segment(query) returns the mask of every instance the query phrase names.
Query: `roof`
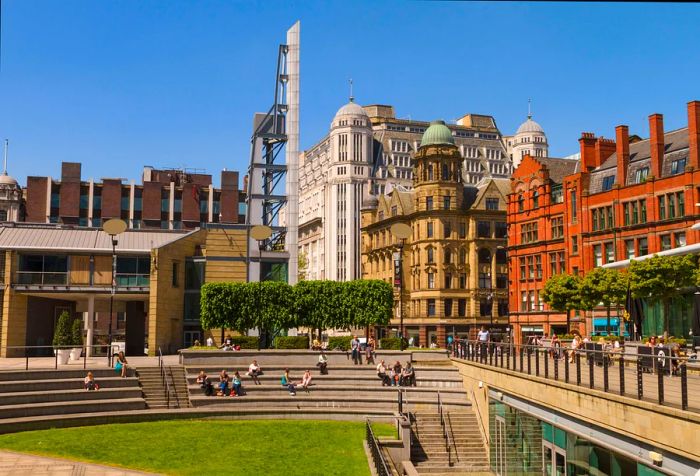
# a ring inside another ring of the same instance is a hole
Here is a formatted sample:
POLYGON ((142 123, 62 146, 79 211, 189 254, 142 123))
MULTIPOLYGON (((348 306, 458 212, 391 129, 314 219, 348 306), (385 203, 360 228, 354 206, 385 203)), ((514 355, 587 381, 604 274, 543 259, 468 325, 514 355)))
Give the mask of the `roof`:
MULTIPOLYGON (((74 251, 105 253, 112 253, 110 236, 100 229, 69 227, 58 225, 33 225, 5 224, 0 226, 0 249, 73 252, 74 251)), ((117 236, 118 243, 115 250, 119 253, 149 253, 152 249, 161 247, 198 231, 162 230, 128 230, 117 236)))
POLYGON ((430 145, 454 145, 455 141, 451 131, 446 125, 444 121, 433 121, 426 131, 424 133, 422 137, 420 146, 422 147, 430 145))
POLYGON ((578 160, 558 158, 544 157, 535 157, 534 159, 547 168, 550 180, 558 184, 563 183, 563 179, 567 176, 576 173, 580 171, 580 161, 578 160))
POLYGON ((544 131, 542 127, 528 116, 528 118, 525 122, 521 124, 517 130, 516 135, 522 133, 531 133, 536 132, 544 134, 544 131))
MULTIPOLYGON (((664 155, 660 176, 665 177, 672 175, 672 162, 677 159, 681 159, 688 156, 689 139, 687 127, 664 133, 664 155)), ((634 142, 630 141, 629 150, 630 157, 626 185, 634 184, 636 170, 650 166, 650 160, 651 156, 649 139, 645 139, 634 142)), ((597 193, 603 191, 602 182, 604 177, 613 176, 617 179, 617 156, 616 151, 598 167, 591 172, 590 193, 597 193)))
POLYGON ((346 115, 355 115, 368 117, 367 113, 360 105, 356 103, 351 99, 351 101, 340 108, 336 113, 335 117, 346 115))

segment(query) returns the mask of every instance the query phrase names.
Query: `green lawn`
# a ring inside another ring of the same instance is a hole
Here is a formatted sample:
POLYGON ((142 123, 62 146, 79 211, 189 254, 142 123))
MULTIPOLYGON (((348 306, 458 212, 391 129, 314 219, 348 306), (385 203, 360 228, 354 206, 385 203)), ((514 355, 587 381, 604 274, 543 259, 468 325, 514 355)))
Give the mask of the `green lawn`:
MULTIPOLYGON (((203 473, 281 475, 339 475, 358 476, 370 474, 362 442, 365 436, 365 424, 356 422, 317 421, 309 420, 250 420, 246 421, 194 420, 170 421, 106 425, 24 432, 0 436, 0 448, 18 451, 65 458, 174 475, 198 475, 203 473)), ((372 423, 375 436, 396 436, 394 425, 372 423)))

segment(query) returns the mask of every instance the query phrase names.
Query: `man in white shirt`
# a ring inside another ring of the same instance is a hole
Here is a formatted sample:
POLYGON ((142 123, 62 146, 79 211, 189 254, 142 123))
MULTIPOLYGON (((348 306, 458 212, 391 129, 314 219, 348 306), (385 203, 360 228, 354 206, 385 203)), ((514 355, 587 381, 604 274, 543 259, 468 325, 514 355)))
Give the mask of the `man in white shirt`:
POLYGON ((262 374, 262 372, 261 367, 257 364, 257 360, 253 360, 253 361, 250 365, 248 370, 247 375, 251 377, 256 385, 260 385, 261 384, 258 378, 258 376, 262 374))
POLYGON ((488 343, 490 335, 488 329, 487 331, 485 326, 482 326, 480 331, 478 333, 477 337, 479 342, 482 343, 488 343))

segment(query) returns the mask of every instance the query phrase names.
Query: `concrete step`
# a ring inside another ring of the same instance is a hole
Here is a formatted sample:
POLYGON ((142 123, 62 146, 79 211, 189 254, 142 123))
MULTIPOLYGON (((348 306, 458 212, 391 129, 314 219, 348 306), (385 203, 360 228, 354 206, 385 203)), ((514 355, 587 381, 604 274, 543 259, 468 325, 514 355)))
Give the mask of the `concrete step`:
MULTIPOLYGON (((284 395, 259 397, 255 396, 229 397, 189 397, 193 407, 213 406, 218 407, 241 407, 264 408, 270 406, 295 407, 299 408, 314 407, 342 408, 347 407, 387 409, 396 410, 397 406, 395 401, 391 399, 359 397, 355 398, 341 398, 331 399, 298 393, 294 396, 284 395)), ((430 400, 425 402, 415 402, 407 406, 407 410, 411 410, 413 406, 427 408, 435 406, 430 400)), ((456 409, 468 405, 462 402, 454 402, 447 405, 456 409)))
POLYGON ((37 403, 26 405, 8 405, 0 406, 0 419, 36 416, 56 415, 78 413, 87 413, 117 411, 142 410, 146 408, 145 400, 142 398, 127 398, 123 399, 99 400, 71 401, 37 403))
POLYGON ((91 400, 101 400, 118 399, 141 398, 141 390, 137 387, 128 388, 102 389, 96 391, 87 391, 83 389, 75 390, 57 390, 32 393, 26 392, 0 394, 0 406, 20 405, 24 405, 53 402, 73 402, 91 400))
MULTIPOLYGON (((27 392, 31 393, 43 391, 62 390, 83 389, 84 383, 84 376, 77 378, 57 378, 33 381, 19 380, 21 381, 4 381, 0 382, 0 393, 8 393, 27 392)), ((138 380, 134 377, 123 378, 117 377, 113 373, 106 377, 95 378, 102 389, 109 388, 123 388, 134 387, 138 388, 138 380)))
MULTIPOLYGON (((9 370, 0 372, 0 382, 35 381, 74 379, 84 379, 88 371, 92 371, 95 378, 98 382, 101 378, 107 378, 119 376, 113 369, 106 368, 96 369, 84 369, 74 369, 64 370, 60 369, 24 370, 9 370)), ((133 368, 128 368, 127 377, 134 377, 135 375, 133 368)))

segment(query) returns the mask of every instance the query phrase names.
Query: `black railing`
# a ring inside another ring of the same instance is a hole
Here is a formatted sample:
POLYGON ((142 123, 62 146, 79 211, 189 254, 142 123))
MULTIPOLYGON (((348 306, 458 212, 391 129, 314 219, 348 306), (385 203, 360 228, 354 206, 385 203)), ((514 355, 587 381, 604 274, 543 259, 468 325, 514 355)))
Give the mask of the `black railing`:
POLYGON ((636 353, 626 352, 624 347, 615 348, 606 344, 590 342, 581 344, 577 349, 560 346, 522 345, 461 340, 452 344, 452 353, 454 357, 550 380, 555 380, 626 396, 653 401, 661 405, 678 407, 684 410, 700 412, 700 402, 694 400, 688 403, 688 357, 680 355, 674 346, 637 346, 636 353), (632 393, 628 391, 627 380, 636 381, 636 387, 632 393), (616 372, 610 370, 616 363, 620 369, 616 372), (582 360, 588 371, 582 371, 582 360), (562 376, 560 366, 564 367, 562 376))
POLYGON ((445 440, 445 448, 448 458, 448 466, 452 466, 453 464, 451 451, 452 447, 450 440, 450 436, 445 419, 443 404, 441 398, 440 392, 438 390, 437 395, 437 402, 439 418, 444 440, 445 440))
MULTIPOLYGON (((166 399, 166 407, 170 409, 170 400, 172 391, 169 383, 167 379, 166 368, 164 362, 163 356, 160 346, 158 349, 158 362, 161 379, 164 390, 164 395, 166 399)), ((177 400, 177 396, 175 393, 176 403, 176 408, 179 408, 179 401, 177 400)))
POLYGON ((372 430, 370 420, 366 419, 366 438, 373 460, 376 473, 379 476, 391 476, 392 474, 381 450, 379 443, 372 430))
MULTIPOLYGON (((53 368, 58 369, 59 365, 71 365, 70 363, 66 364, 59 364, 59 350, 69 352, 75 349, 80 349, 80 358, 68 362, 75 362, 82 359, 83 369, 87 369, 87 348, 93 349, 93 357, 102 356, 109 354, 109 344, 89 346, 85 345, 71 346, 55 346, 51 345, 37 346, 6 346, 7 353, 10 358, 23 358, 25 361, 25 370, 29 370, 29 363, 31 359, 39 360, 53 357, 53 368)), ((113 345, 112 350, 112 354, 119 351, 118 345, 113 345)))

